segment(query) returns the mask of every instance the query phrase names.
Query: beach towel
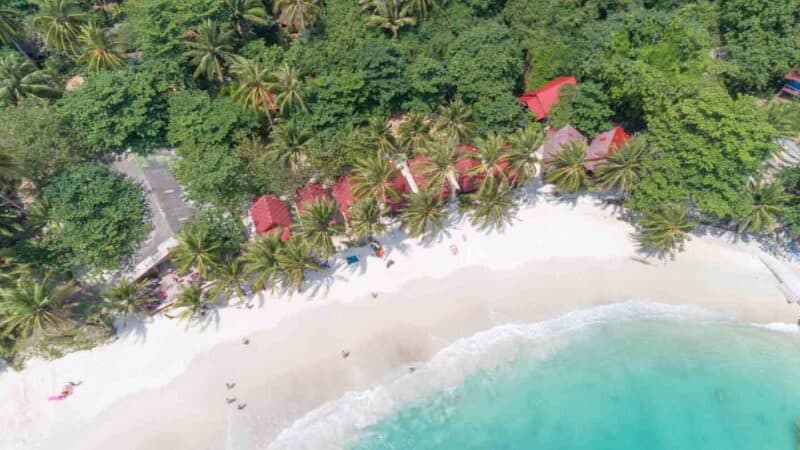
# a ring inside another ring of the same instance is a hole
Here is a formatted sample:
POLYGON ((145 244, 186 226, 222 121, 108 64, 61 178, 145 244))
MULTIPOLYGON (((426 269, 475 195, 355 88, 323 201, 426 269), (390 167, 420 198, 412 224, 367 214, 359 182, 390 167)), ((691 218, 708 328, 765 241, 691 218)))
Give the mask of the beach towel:
POLYGON ((65 399, 66 397, 67 396, 59 395, 55 395, 57 396, 52 396, 48 397, 48 401, 60 401, 65 399))
POLYGON ((348 265, 352 265, 357 263, 359 262, 359 258, 356 256, 348 256, 346 259, 348 265))

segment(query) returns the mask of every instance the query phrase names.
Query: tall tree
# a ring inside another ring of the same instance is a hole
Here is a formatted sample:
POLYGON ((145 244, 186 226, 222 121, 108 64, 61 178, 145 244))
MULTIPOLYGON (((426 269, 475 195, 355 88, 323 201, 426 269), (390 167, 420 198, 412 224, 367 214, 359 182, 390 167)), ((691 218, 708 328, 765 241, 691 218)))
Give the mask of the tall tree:
POLYGON ((209 297, 202 289, 199 284, 193 283, 180 292, 172 305, 172 309, 177 309, 179 318, 186 321, 187 326, 196 322, 200 322, 204 320, 209 309, 213 306, 214 302, 209 297))
POLYGON ((535 177, 537 170, 538 157, 536 155, 537 150, 543 145, 544 137, 541 128, 537 125, 533 125, 519 130, 510 136, 509 141, 509 145, 506 151, 505 158, 509 165, 508 171, 515 175, 515 182, 519 184, 524 184, 530 181, 535 177))
POLYGON ((266 148, 270 158, 279 164, 283 167, 296 171, 302 166, 308 152, 313 137, 312 132, 294 118, 291 118, 285 122, 278 124, 272 131, 270 135, 270 141, 266 148))
POLYGON ((272 233, 260 236, 246 245, 242 256, 242 260, 245 264, 247 274, 254 277, 254 287, 257 289, 272 288, 277 280, 278 274, 278 265, 277 254, 282 245, 279 233, 272 233))
POLYGON ((11 8, 0 8, 0 43, 12 44, 22 54, 29 60, 33 60, 32 59, 26 50, 21 46, 19 37, 22 32, 22 30, 19 22, 22 16, 20 12, 11 8))
POLYGON ((281 25, 288 33, 293 34, 302 32, 314 26, 322 12, 319 0, 276 0, 273 4, 273 12, 281 25))
POLYGON ((549 168, 545 175, 545 181, 556 185, 559 190, 572 193, 578 192, 588 184, 589 178, 584 166, 586 147, 585 143, 573 141, 565 145, 561 151, 557 153, 549 164, 549 168))
POLYGON ((247 266, 245 261, 233 256, 229 256, 220 263, 215 266, 211 276, 215 282, 209 290, 209 295, 213 298, 225 297, 225 304, 231 297, 236 296, 240 302, 247 302, 247 297, 244 288, 247 282, 247 266))
POLYGON ((46 45, 55 50, 75 53, 75 43, 79 33, 79 26, 87 22, 88 16, 77 1, 73 0, 38 0, 39 12, 32 18, 32 25, 38 28, 43 34, 46 45))
POLYGON ((408 0, 409 8, 414 12, 423 18, 428 17, 428 10, 433 7, 438 5, 438 0, 408 0))
POLYGON ((53 98, 59 96, 60 90, 52 86, 49 74, 43 70, 39 70, 28 61, 15 54, 8 54, 0 58, 0 102, 11 105, 17 104, 24 98, 29 96, 45 98, 53 98))
POLYGON ((321 267, 313 258, 310 246, 304 240, 294 239, 290 239, 286 244, 278 249, 277 254, 277 271, 283 283, 283 287, 291 291, 300 291, 305 277, 306 270, 319 270, 321 267))
POLYGON ((446 106, 440 106, 438 113, 438 117, 435 123, 435 129, 437 133, 443 133, 452 137, 459 143, 468 143, 476 131, 477 125, 473 115, 472 109, 459 98, 457 98, 446 106))
POLYGON ((367 198, 373 198, 377 201, 382 204, 388 199, 398 199, 399 195, 393 188, 392 183, 396 176, 403 176, 391 163, 379 154, 370 157, 359 159, 355 164, 353 171, 353 192, 356 197, 360 199, 367 198))
POLYGON ((109 310, 115 313, 123 315, 134 315, 144 311, 148 302, 153 299, 147 294, 145 282, 141 280, 137 281, 126 278, 123 278, 116 284, 108 288, 104 296, 104 300, 109 310))
POLYGON ((635 189, 641 179, 642 166, 650 151, 645 139, 640 136, 635 136, 624 144, 622 148, 614 152, 608 157, 607 161, 596 168, 595 173, 599 186, 608 190, 616 190, 619 196, 624 198, 635 189))
POLYGON ((413 16, 409 5, 403 0, 372 0, 368 2, 370 13, 365 19, 366 26, 379 28, 390 31, 393 39, 396 39, 400 29, 404 27, 416 24, 416 17, 413 16))
POLYGON ((397 154, 406 153, 407 147, 404 147, 395 137, 392 131, 387 118, 383 114, 379 114, 370 117, 366 122, 365 130, 370 137, 369 147, 368 150, 372 151, 377 150, 385 156, 390 157, 397 154))
POLYGON ((786 205, 789 203, 790 197, 784 190, 780 182, 766 183, 762 181, 757 182, 752 180, 748 183, 747 192, 750 207, 742 216, 737 219, 737 227, 740 232, 745 230, 753 232, 773 232, 777 225, 779 217, 781 217, 786 209, 786 205))
POLYGON ((423 113, 408 113, 406 121, 399 126, 399 134, 403 148, 409 149, 414 152, 418 152, 425 147, 430 138, 430 119, 423 113))
POLYGON ((307 109, 304 98, 304 88, 300 76, 300 72, 287 64, 283 64, 278 70, 271 74, 272 85, 275 92, 275 103, 282 115, 294 111, 306 111, 307 109))
POLYGON ((194 74, 195 79, 202 76, 209 80, 222 82, 224 78, 224 67, 234 59, 235 52, 234 47, 234 33, 218 25, 210 19, 203 23, 192 33, 191 39, 183 43, 187 49, 184 54, 196 67, 194 74))
POLYGON ((178 244, 170 249, 172 260, 176 265, 179 272, 185 273, 194 268, 200 276, 204 278, 219 264, 219 251, 222 244, 213 240, 209 235, 206 229, 201 227, 187 227, 182 230, 178 236, 178 244))
POLYGON ((81 27, 78 42, 82 45, 81 53, 76 61, 82 64, 86 64, 90 71, 94 71, 120 68, 124 64, 122 43, 114 38, 108 31, 92 23, 81 27))
POLYGON ((491 132, 487 136, 476 139, 475 144, 477 151, 475 158, 478 163, 472 170, 474 174, 483 176, 484 183, 487 177, 498 176, 507 179, 508 165, 506 154, 507 143, 504 137, 491 132))
POLYGON ((249 24, 264 25, 268 25, 270 20, 266 9, 262 0, 223 0, 230 10, 230 19, 235 24, 237 32, 241 37, 245 37, 249 32, 249 24))
POLYGON ((478 191, 468 195, 466 200, 467 206, 471 209, 472 213, 471 223, 475 226, 485 230, 492 229, 502 229, 504 225, 509 224, 512 220, 515 209, 515 205, 512 197, 511 190, 507 182, 496 177, 488 177, 486 181, 478 191))
POLYGON ((379 203, 373 198, 366 198, 357 202, 350 207, 351 217, 349 223, 349 231, 354 240, 358 242, 363 242, 385 232, 387 227, 381 220, 381 212, 379 203))
POLYGON ((401 211, 400 216, 401 225, 411 237, 415 237, 422 236, 428 233, 435 234, 443 228, 443 223, 446 213, 442 202, 438 197, 427 192, 421 192, 419 193, 413 193, 408 195, 408 203, 405 208, 401 211))
POLYGON ((694 227, 694 223, 690 216, 687 208, 679 204, 670 203, 656 210, 646 212, 639 218, 638 223, 640 230, 637 239, 642 247, 647 250, 662 255, 671 255, 684 249, 685 243, 690 239, 688 234, 694 227))
POLYGON ((293 236, 306 242, 314 254, 324 259, 333 255, 336 251, 333 242, 333 237, 338 234, 344 232, 344 226, 336 221, 337 207, 335 202, 327 200, 320 199, 311 203, 299 216, 299 222, 296 227, 293 236))
POLYGON ((78 290, 73 282, 57 283, 49 273, 41 279, 26 277, 21 278, 13 285, 0 289, 0 336, 15 336, 22 339, 26 339, 39 336, 44 333, 61 330, 72 324, 70 309, 72 305, 68 302, 78 290))
POLYGON ((440 139, 428 143, 423 152, 427 159, 421 164, 421 171, 427 182, 428 189, 435 193, 440 192, 447 186, 451 186, 451 192, 455 192, 459 188, 456 176, 457 171, 456 166, 460 158, 457 145, 449 138, 440 139))
POLYGON ((242 58, 237 58, 234 63, 232 69, 234 75, 235 83, 234 89, 232 93, 232 98, 247 108, 257 112, 267 117, 268 121, 272 124, 272 110, 276 108, 275 99, 269 70, 258 62, 242 58))

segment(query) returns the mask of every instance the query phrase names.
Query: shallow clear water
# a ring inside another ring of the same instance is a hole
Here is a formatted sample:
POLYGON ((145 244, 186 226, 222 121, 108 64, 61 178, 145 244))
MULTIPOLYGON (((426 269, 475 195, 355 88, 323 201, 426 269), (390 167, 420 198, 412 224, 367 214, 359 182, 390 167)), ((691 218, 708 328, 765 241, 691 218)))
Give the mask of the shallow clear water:
POLYGON ((495 449, 623 450, 692 449, 797 449, 795 422, 800 420, 800 336, 741 325, 679 321, 637 321, 601 324, 571 333, 565 344, 546 357, 523 356, 496 369, 474 373, 456 388, 438 392, 414 405, 409 405, 363 431, 347 447, 352 450, 397 449, 436 450, 495 449))

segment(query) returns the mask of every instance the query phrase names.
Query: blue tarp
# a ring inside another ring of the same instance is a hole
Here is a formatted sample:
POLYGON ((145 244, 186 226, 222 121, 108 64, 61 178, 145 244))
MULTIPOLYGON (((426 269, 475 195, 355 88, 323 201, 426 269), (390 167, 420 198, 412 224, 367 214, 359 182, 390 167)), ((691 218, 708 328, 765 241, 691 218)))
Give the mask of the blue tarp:
POLYGON ((348 256, 346 259, 346 260, 349 266, 350 265, 355 264, 359 262, 359 260, 358 256, 348 256))

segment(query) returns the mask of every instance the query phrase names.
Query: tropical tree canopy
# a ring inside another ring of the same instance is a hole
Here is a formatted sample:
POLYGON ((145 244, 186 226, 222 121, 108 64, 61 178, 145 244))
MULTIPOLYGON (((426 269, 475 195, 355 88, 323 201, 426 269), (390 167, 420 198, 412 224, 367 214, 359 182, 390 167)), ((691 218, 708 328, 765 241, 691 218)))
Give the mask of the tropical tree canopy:
POLYGON ((40 336, 44 333, 55 332, 72 325, 69 301, 78 290, 73 282, 59 283, 48 274, 41 279, 26 277, 19 278, 16 283, 6 287, 0 288, 0 335, 5 336, 12 335, 22 339, 40 336))
POLYGON ((423 236, 427 234, 435 234, 443 228, 443 224, 446 214, 442 201, 436 196, 428 192, 421 192, 408 194, 408 203, 404 209, 400 212, 400 221, 402 226, 411 237, 416 237, 423 236))
POLYGON ((574 141, 565 145, 562 150, 555 155, 545 174, 545 181, 555 184, 558 189, 565 192, 575 193, 584 188, 589 183, 589 178, 584 166, 584 162, 586 153, 586 144, 574 141))
POLYGON ((52 85, 50 75, 45 71, 39 70, 28 61, 15 54, 8 54, 0 57, 0 102, 9 105, 17 104, 23 99, 30 96, 34 97, 51 98, 57 97, 61 91, 52 85))
POLYGON ((651 150, 643 136, 635 136, 623 144, 622 148, 614 152, 608 157, 607 161, 596 168, 595 173, 599 186, 608 190, 614 190, 623 198, 636 188, 641 180, 642 167, 651 150))
POLYGON ((338 209, 336 203, 332 201, 322 199, 318 199, 309 204, 306 208, 299 216, 299 221, 294 232, 295 239, 300 239, 304 241, 314 254, 324 259, 333 255, 336 250, 333 241, 334 236, 343 232, 344 228, 342 224, 338 223, 336 218, 338 209))
POLYGON ((122 52, 123 51, 121 42, 117 40, 107 31, 91 22, 90 24, 81 27, 78 41, 81 46, 81 53, 77 60, 80 64, 85 64, 90 71, 93 71, 120 68, 124 63, 122 52))
POLYGON ((225 76, 225 67, 234 60, 234 33, 208 19, 203 23, 191 34, 191 39, 183 43, 187 49, 184 54, 196 68, 194 72, 194 78, 203 77, 212 81, 223 81, 225 76))
POLYGON ((40 0, 38 4, 39 8, 37 15, 33 17, 32 24, 43 33, 46 44, 53 50, 75 53, 76 49, 76 41, 79 34, 79 27, 88 20, 88 15, 76 0, 40 0))
POLYGON ((640 231, 637 238, 643 249, 661 255, 671 255, 684 249, 685 242, 691 238, 687 235, 694 227, 694 221, 690 218, 688 210, 685 206, 673 203, 664 206, 659 210, 645 212, 639 220, 638 224, 640 231))

